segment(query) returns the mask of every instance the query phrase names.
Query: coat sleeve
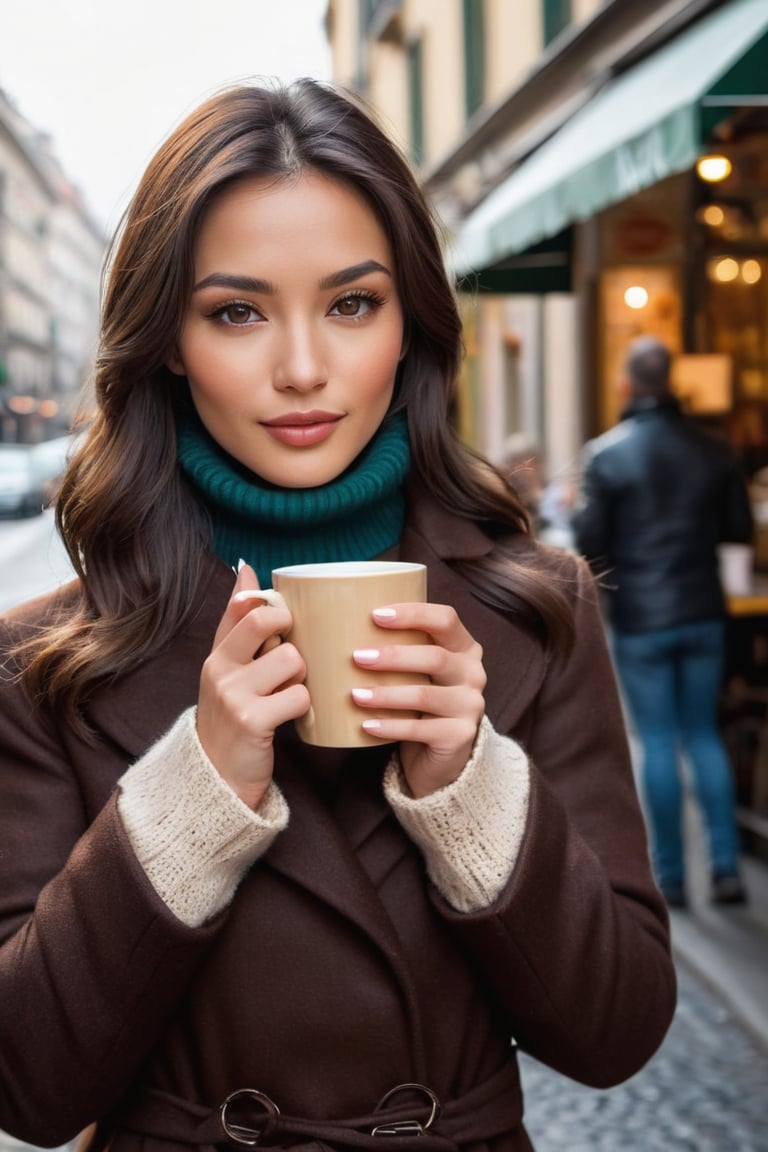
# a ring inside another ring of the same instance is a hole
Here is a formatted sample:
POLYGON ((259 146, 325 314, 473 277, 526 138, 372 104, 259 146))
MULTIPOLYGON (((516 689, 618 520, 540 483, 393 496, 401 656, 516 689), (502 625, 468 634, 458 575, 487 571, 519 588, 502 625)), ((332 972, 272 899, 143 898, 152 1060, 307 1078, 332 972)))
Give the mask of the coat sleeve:
POLYGON ((18 684, 3 676, 0 685, 0 1128, 32 1144, 51 1146, 69 1141, 93 1119, 97 1104, 100 1115, 118 1099, 167 1026, 217 932, 221 919, 194 930, 175 918, 149 883, 132 849, 117 812, 115 792, 90 825, 79 783, 53 720, 46 721, 30 703, 18 684))
POLYGON ((612 534, 612 514, 610 488, 601 474, 600 458, 588 445, 584 452, 579 492, 575 509, 571 518, 571 528, 577 550, 585 556, 596 572, 604 569, 608 556, 612 534))
POLYGON ((578 561, 578 590, 575 600, 576 642, 569 657, 553 659, 530 712, 524 717, 522 741, 530 757, 531 779, 527 824, 517 861, 507 886, 491 907, 462 916, 435 893, 432 897, 477 962, 504 1011, 519 1046, 575 1080, 596 1086, 613 1086, 640 1069, 661 1042, 674 1012, 676 989, 666 909, 651 876, 644 823, 637 799, 624 723, 592 579, 584 563, 578 561))

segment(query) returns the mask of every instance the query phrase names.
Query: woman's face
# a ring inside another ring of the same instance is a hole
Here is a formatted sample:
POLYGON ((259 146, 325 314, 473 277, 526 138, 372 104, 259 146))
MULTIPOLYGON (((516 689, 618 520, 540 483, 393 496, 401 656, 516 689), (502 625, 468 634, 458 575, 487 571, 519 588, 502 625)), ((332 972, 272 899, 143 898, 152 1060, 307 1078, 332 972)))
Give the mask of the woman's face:
POLYGON ((292 488, 319 486, 341 475, 371 439, 389 408, 403 341, 403 315, 395 284, 392 249, 377 219, 362 197, 342 182, 308 170, 297 180, 246 179, 221 192, 206 214, 194 249, 194 285, 179 341, 167 363, 173 372, 187 376, 197 412, 213 438, 233 457, 271 484, 292 488))

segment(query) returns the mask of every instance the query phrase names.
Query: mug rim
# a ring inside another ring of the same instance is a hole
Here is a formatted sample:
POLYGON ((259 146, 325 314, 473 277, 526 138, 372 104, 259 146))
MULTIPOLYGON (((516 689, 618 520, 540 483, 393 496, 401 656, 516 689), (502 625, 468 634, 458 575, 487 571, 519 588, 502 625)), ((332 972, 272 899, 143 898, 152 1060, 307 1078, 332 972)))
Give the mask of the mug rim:
POLYGON ((330 579, 347 576, 356 576, 360 577, 388 575, 425 570, 426 565, 420 563, 393 561, 375 561, 366 561, 319 562, 285 566, 273 569, 272 576, 293 576, 297 578, 330 579))

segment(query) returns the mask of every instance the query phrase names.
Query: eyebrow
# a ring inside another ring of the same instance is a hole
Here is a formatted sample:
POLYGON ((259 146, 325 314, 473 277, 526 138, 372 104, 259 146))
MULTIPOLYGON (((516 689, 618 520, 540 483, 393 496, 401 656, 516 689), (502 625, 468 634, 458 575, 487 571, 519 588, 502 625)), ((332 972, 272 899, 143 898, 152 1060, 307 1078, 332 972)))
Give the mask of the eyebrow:
MULTIPOLYGON (((273 283, 265 279, 221 273, 212 273, 194 286, 193 291, 197 292, 212 287, 216 287, 268 295, 276 295, 276 289, 273 283)), ((391 277, 390 271, 377 261, 371 259, 330 274, 321 280, 319 286, 322 290, 341 287, 363 276, 373 272, 381 272, 391 277)))
POLYGON ((323 278, 320 282, 320 289, 341 287, 371 272, 381 272, 391 277, 391 273, 386 267, 375 260, 371 259, 341 270, 323 278))

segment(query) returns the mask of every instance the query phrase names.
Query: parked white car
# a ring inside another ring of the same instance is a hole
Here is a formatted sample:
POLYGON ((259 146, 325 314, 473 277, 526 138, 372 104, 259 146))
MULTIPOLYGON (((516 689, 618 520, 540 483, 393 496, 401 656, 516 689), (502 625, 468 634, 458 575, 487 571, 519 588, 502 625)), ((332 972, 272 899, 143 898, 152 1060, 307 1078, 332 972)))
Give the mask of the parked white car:
POLYGON ((25 516, 39 515, 50 502, 55 493, 56 485, 64 469, 71 442, 71 437, 61 437, 34 445, 0 444, 0 515, 25 516))

